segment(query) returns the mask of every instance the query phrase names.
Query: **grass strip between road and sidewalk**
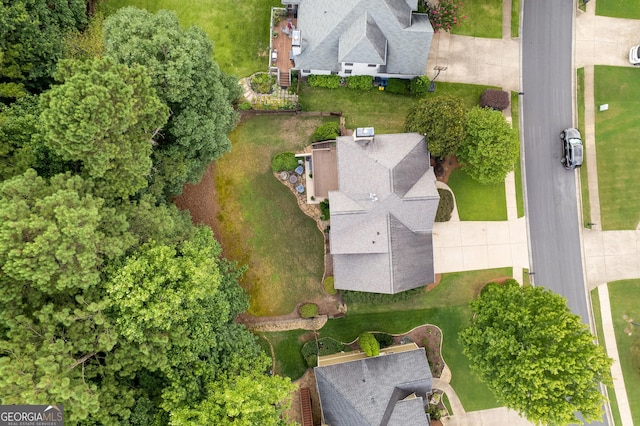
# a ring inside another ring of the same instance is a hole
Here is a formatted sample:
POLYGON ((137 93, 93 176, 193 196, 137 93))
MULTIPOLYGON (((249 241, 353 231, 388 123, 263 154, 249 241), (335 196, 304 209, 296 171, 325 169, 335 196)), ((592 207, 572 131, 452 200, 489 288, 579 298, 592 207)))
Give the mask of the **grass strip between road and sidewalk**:
MULTIPOLYGON (((583 164, 579 171, 580 176, 581 196, 583 224, 591 223, 591 215, 588 180, 588 172, 589 172, 586 159, 588 155, 593 155, 585 147, 584 154, 583 164)), ((585 94, 585 81, 584 68, 579 68, 576 75, 577 97, 577 103, 576 107, 577 113, 577 126, 584 140, 585 136, 585 119, 586 115, 585 94)))

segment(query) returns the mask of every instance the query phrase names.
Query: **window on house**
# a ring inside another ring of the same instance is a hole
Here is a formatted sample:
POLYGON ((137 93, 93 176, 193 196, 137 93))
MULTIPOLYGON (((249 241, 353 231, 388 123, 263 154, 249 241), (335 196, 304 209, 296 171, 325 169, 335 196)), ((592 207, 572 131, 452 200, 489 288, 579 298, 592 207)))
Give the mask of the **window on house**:
POLYGON ((304 70, 303 68, 302 72, 306 74, 310 73, 312 71, 308 70, 304 70))
POLYGON ((350 66, 348 67, 353 66, 353 63, 346 63, 343 65, 348 66, 350 66))
POLYGON ((339 73, 336 71, 331 71, 332 76, 333 75, 337 75, 339 73))
POLYGON ((349 70, 345 70, 346 75, 347 74, 351 74, 352 72, 352 70, 348 69, 349 70))
POLYGON ((378 65, 374 64, 368 64, 368 67, 375 67, 378 65))

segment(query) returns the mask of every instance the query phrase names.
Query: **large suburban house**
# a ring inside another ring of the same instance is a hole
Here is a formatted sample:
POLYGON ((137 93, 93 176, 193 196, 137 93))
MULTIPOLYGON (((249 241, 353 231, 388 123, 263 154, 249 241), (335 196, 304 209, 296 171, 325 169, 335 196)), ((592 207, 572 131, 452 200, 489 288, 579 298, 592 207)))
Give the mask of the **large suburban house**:
POLYGON ((319 357, 319 366, 314 368, 316 383, 322 411, 323 424, 334 426, 346 425, 421 426, 429 426, 429 418, 425 411, 432 388, 432 376, 426 357, 424 348, 418 348, 414 343, 388 348, 378 356, 355 359, 353 353, 338 354, 333 356, 319 357))
POLYGON ((336 74, 341 76, 366 75, 381 77, 410 78, 425 74, 428 55, 434 32, 427 14, 415 13, 418 8, 418 0, 281 0, 288 10, 297 18, 297 27, 292 36, 292 48, 290 57, 302 76, 313 74, 336 74))
POLYGON ((336 144, 338 191, 329 191, 330 225, 330 251, 333 257, 335 289, 392 294, 433 283, 435 279, 432 232, 439 201, 434 172, 430 165, 430 158, 425 137, 417 133, 389 134, 374 134, 373 128, 358 128, 352 136, 337 137, 336 144))

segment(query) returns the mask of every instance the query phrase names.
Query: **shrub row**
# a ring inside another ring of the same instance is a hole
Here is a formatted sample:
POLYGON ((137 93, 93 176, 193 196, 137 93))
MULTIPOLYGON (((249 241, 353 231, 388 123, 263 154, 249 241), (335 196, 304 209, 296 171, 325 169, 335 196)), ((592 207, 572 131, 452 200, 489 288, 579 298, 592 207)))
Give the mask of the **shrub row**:
POLYGON ((317 87, 334 89, 339 87, 341 79, 339 75, 309 75, 307 79, 308 84, 313 87, 317 87))
POLYGON ((394 294, 383 294, 364 292, 341 290, 344 299, 347 304, 352 303, 366 303, 385 304, 408 300, 421 294, 425 291, 424 287, 417 288, 394 294))
POLYGON ((323 124, 317 128, 314 132, 311 139, 315 142, 320 141, 331 140, 335 140, 339 134, 340 130, 339 127, 339 123, 335 121, 331 121, 323 124))
POLYGON ((318 340, 318 345, 317 347, 314 339, 304 344, 301 350, 303 356, 309 368, 317 366, 318 347, 320 356, 330 355, 344 351, 348 349, 344 344, 329 337, 325 337, 318 340))
POLYGON ((330 200, 326 199, 321 202, 320 202, 319 206, 321 211, 321 220, 329 220, 330 218, 330 210, 329 201, 330 200))
POLYGON ((346 83, 348 88, 356 90, 368 91, 373 89, 373 77, 369 75, 359 75, 355 76, 350 76, 346 78, 346 83))

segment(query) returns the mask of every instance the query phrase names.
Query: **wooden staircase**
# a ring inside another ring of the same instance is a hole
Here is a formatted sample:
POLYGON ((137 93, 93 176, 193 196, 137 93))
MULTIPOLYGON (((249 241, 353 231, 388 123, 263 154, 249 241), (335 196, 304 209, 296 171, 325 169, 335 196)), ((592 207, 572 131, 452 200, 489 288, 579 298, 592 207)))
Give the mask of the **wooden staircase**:
POLYGON ((289 71, 283 72, 285 71, 281 72, 280 73, 280 78, 279 83, 280 87, 285 88, 289 87, 290 85, 290 73, 289 71))
POLYGON ((311 404, 311 398, 309 388, 300 388, 300 399, 302 419, 302 426, 313 426, 313 420, 311 404))

